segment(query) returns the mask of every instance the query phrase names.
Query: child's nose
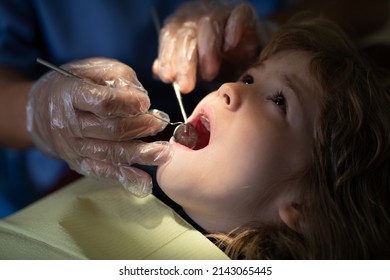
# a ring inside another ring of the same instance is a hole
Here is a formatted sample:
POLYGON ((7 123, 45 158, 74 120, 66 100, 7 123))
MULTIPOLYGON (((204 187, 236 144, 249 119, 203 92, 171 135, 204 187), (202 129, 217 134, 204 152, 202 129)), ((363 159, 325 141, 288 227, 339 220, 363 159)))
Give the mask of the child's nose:
POLYGON ((218 94, 219 98, 221 98, 227 108, 232 111, 236 111, 239 107, 241 103, 241 97, 237 90, 236 83, 224 83, 218 90, 218 94))

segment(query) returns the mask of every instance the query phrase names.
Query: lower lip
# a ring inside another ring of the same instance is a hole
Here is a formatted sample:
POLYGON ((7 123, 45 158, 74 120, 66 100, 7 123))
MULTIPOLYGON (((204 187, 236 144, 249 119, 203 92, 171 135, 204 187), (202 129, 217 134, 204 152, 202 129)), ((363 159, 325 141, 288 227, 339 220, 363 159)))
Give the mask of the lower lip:
POLYGON ((186 146, 183 145, 179 143, 174 140, 174 136, 173 138, 172 136, 169 142, 174 148, 177 148, 185 151, 198 152, 204 150, 210 145, 210 141, 209 140, 209 144, 205 147, 201 149, 195 150, 191 149, 186 146))

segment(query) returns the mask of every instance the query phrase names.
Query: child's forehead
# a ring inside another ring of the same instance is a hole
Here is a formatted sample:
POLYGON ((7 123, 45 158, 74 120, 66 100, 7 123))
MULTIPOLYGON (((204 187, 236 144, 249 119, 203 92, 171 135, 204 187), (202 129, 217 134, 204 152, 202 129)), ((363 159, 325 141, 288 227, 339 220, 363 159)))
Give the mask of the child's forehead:
POLYGON ((313 56, 310 52, 300 50, 290 49, 292 50, 286 49, 288 50, 282 50, 271 54, 267 56, 262 56, 260 55, 257 59, 251 66, 255 68, 262 67, 275 64, 282 65, 283 67, 294 68, 295 65, 300 67, 304 66, 309 69, 313 56), (295 64, 291 64, 292 60, 296 62, 295 64))

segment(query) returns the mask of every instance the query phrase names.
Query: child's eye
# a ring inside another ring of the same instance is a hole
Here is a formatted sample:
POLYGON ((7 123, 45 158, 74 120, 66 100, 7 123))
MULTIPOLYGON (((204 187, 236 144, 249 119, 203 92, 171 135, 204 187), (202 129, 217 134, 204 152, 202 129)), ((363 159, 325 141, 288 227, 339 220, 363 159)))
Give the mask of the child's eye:
POLYGON ((254 80, 252 76, 248 74, 244 74, 240 79, 240 81, 246 84, 253 84, 254 80))
POLYGON ((279 92, 274 95, 275 96, 270 97, 270 100, 276 104, 283 112, 286 112, 287 110, 287 103, 285 98, 282 92, 280 90, 279 92))

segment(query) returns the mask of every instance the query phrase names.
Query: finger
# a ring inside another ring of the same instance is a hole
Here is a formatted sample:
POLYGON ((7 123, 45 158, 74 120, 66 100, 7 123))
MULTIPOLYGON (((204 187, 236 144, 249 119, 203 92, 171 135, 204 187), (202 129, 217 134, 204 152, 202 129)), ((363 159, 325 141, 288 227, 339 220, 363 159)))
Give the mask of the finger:
POLYGON ((119 182, 123 185, 125 189, 133 194, 138 197, 145 197, 152 193, 153 186, 152 181, 150 175, 143 171, 134 167, 126 166, 119 167, 121 176, 119 178, 119 182))
POLYGON ((82 60, 76 63, 65 66, 70 69, 74 73, 81 77, 85 78, 86 80, 93 81, 93 83, 101 85, 108 85, 112 87, 119 88, 123 88, 132 87, 139 88, 143 90, 142 86, 138 80, 135 72, 132 68, 127 65, 116 60, 103 58, 92 58, 90 59, 82 60))
POLYGON ((81 137, 105 140, 122 141, 154 135, 163 130, 167 125, 167 123, 149 114, 145 114, 134 116, 120 117, 122 116, 103 117, 93 114, 85 112, 77 112, 77 118, 79 126, 79 133, 74 134, 81 137))
POLYGON ((152 193, 152 181, 150 175, 143 171, 137 168, 129 166, 113 165, 109 163, 95 160, 93 159, 85 158, 80 160, 80 173, 88 176, 100 179, 107 179, 119 182, 130 192, 139 197, 144 197, 152 193))
POLYGON ((193 90, 196 82, 197 68, 198 59, 197 54, 198 50, 197 45, 197 36, 196 27, 194 22, 190 22, 185 24, 177 33, 177 37, 176 42, 178 47, 177 50, 176 55, 172 61, 171 60, 172 65, 171 67, 175 69, 176 74, 175 76, 175 80, 179 86, 181 93, 187 93, 193 90))
POLYGON ((171 67, 171 62, 175 54, 175 49, 177 48, 176 41, 176 31, 177 27, 175 23, 170 23, 165 26, 160 32, 159 52, 157 61, 155 65, 155 74, 163 81, 167 83, 169 82, 173 82, 176 73, 174 71, 171 67))
POLYGON ((116 165, 114 164, 128 165, 137 164, 153 166, 157 166, 162 164, 169 160, 172 154, 171 153, 170 145, 166 142, 156 142, 148 143, 140 141, 117 142, 113 142, 91 139, 79 139, 74 143, 74 147, 78 152, 78 156, 85 158, 90 158, 96 160, 104 161, 116 165))
POLYGON ((160 45, 159 56, 153 65, 153 72, 161 79, 165 82, 177 82, 182 93, 188 93, 194 89, 196 81, 197 59, 196 28, 195 22, 189 21, 180 26, 172 22, 162 29, 160 39, 160 45))
POLYGON ((226 52, 236 47, 241 39, 244 32, 249 29, 256 29, 258 22, 256 11, 248 4, 243 3, 235 7, 227 20, 224 32, 225 38, 223 50, 226 52))
POLYGON ((229 15, 228 10, 223 9, 221 10, 217 10, 211 13, 208 17, 204 17, 199 23, 198 40, 199 66, 200 64, 201 77, 205 80, 210 81, 215 78, 219 71, 221 60, 221 50, 223 41, 224 31, 224 26, 228 16, 229 15))
POLYGON ((150 102, 149 98, 144 90, 136 87, 125 89, 118 89, 94 84, 84 81, 76 81, 71 90, 71 99, 74 107, 79 110, 93 113, 100 116, 110 116, 114 115, 121 116, 125 116, 129 115, 134 116, 146 112, 150 106, 150 102))
POLYGON ((158 58, 156 58, 153 63, 152 67, 152 71, 154 75, 155 76, 159 78, 164 82, 167 82, 161 77, 160 76, 160 63, 158 58))

